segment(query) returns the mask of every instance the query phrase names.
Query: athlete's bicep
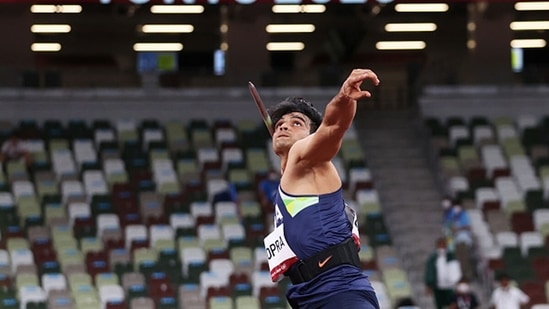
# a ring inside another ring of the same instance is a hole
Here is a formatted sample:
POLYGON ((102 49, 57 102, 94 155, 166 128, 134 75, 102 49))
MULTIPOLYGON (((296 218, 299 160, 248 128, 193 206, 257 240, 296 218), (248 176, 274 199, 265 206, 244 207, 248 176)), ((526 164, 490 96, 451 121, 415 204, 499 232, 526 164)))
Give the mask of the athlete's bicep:
POLYGON ((295 144, 300 146, 295 150, 300 160, 305 160, 312 163, 318 163, 330 161, 337 155, 342 143, 342 135, 335 131, 334 131, 332 127, 325 127, 321 126, 315 133, 295 144))

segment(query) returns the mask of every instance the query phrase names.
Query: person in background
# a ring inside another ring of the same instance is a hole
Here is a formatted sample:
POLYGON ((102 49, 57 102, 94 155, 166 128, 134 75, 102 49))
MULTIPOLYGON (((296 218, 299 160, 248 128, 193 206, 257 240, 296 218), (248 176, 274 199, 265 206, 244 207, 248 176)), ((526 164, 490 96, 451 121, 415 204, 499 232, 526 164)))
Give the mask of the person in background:
POLYGON ((420 309, 420 308, 416 306, 414 300, 408 297, 400 299, 396 302, 394 309, 420 309))
POLYGON ((236 187, 233 183, 227 183, 226 187, 218 192, 215 193, 213 198, 213 202, 214 204, 218 202, 227 201, 238 203, 238 193, 236 187))
POLYGON ((424 282, 426 287, 426 293, 429 295, 433 295, 435 304, 437 309, 442 309, 450 304, 454 293, 454 288, 459 279, 462 277, 461 268, 453 253, 448 251, 447 246, 447 242, 445 237, 439 237, 436 242, 436 251, 431 254, 428 259, 425 266, 424 282))
POLYGON ((463 243, 470 247, 472 246, 473 238, 472 240, 471 226, 469 217, 467 213, 459 203, 457 203, 452 206, 452 222, 451 220, 453 236, 455 244, 463 243))
POLYGON ((259 195, 261 204, 264 209, 268 209, 272 211, 275 203, 275 198, 280 182, 280 173, 275 170, 276 169, 271 169, 268 173, 266 178, 260 181, 259 185, 259 195))
POLYGON ((463 243, 470 247, 473 241, 471 231, 470 220, 468 214, 463 208, 460 203, 454 203, 450 198, 446 197, 440 202, 443 210, 443 231, 447 238, 449 245, 449 247, 452 251, 456 244, 463 243))
POLYGON ((451 225, 452 217, 452 207, 453 203, 452 199, 448 197, 444 197, 441 201, 441 206, 443 213, 443 225, 446 226, 451 225))
POLYGON ((471 289, 470 282, 465 278, 461 278, 458 282, 456 286, 455 291, 448 309, 479 309, 479 303, 478 299, 471 289))
POLYGON ((492 293, 490 302, 491 306, 490 308, 497 309, 519 309, 523 306, 527 304, 530 300, 529 296, 517 287, 511 284, 511 278, 505 273, 501 273, 498 277, 499 285, 494 289, 492 293))
POLYGON ((464 210, 460 203, 452 203, 450 199, 445 202, 451 205, 446 211, 444 222, 444 232, 446 236, 448 245, 448 250, 452 251, 461 264, 461 269, 465 277, 470 278, 474 278, 474 269, 471 252, 471 249, 473 245, 473 239, 470 221, 468 213, 464 210))
POLYGON ((26 149, 25 145, 24 140, 20 138, 18 134, 15 133, 3 142, 0 153, 0 161, 4 164, 10 161, 15 161, 22 160, 25 162, 26 166, 30 166, 32 162, 32 157, 30 152, 26 149))

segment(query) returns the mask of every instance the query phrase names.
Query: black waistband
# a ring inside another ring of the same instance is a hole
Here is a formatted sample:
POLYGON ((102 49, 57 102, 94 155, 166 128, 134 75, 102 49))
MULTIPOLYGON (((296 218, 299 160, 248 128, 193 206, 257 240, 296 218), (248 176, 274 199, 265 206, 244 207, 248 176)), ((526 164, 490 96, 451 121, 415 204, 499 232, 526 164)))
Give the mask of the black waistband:
POLYGON ((309 281, 318 275, 342 264, 349 264, 361 268, 361 264, 359 259, 357 247, 352 238, 349 238, 343 242, 334 246, 330 247, 311 257, 306 260, 301 260, 296 263, 284 274, 290 278, 292 284, 296 284, 309 281))

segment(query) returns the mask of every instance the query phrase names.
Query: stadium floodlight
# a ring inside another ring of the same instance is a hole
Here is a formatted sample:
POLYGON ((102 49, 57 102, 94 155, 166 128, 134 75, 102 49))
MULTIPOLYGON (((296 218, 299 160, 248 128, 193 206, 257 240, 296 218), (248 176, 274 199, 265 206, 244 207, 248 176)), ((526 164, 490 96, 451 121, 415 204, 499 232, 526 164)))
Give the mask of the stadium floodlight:
POLYGON ((395 5, 395 11, 400 12, 446 12, 449 8, 448 4, 444 3, 400 3, 395 5))
POLYGON ((543 39, 515 39, 510 42, 511 47, 514 48, 544 48, 546 45, 546 41, 543 39))
POLYGON ((420 50, 425 49, 426 45, 427 44, 423 41, 378 41, 375 45, 376 49, 381 50, 420 50))
POLYGON ((510 26, 511 30, 519 31, 524 30, 549 30, 549 21, 546 21, 543 20, 539 21, 515 21, 510 23, 510 26))
POLYGON ((266 49, 269 51, 300 51, 304 49, 306 45, 302 42, 270 42, 266 44, 266 49))
POLYGON ((272 12, 275 13, 323 13, 327 10, 326 9, 325 5, 321 4, 307 4, 299 5, 285 4, 282 4, 278 5, 273 5, 272 8, 272 12))
POLYGON ((133 46, 133 50, 136 51, 140 52, 149 51, 159 51, 157 52, 166 51, 181 51, 183 48, 183 44, 179 43, 135 43, 133 46))
POLYGON ((34 52, 57 52, 61 50, 61 44, 57 43, 33 43, 31 46, 31 50, 34 52))
POLYGON ((540 11, 549 10, 549 1, 533 1, 529 2, 519 2, 515 3, 514 8, 518 11, 540 11))
POLYGON ((30 9, 31 13, 38 13, 36 14, 43 13, 73 13, 73 14, 82 12, 82 6, 80 5, 60 5, 40 4, 34 4, 36 5, 31 5, 30 9))
POLYGON ((153 5, 150 9, 151 13, 156 14, 200 14, 204 12, 204 6, 200 5, 153 5))
POLYGON ((30 29, 32 33, 69 33, 71 30, 71 26, 67 24, 33 24, 30 29))
POLYGON ((189 24, 146 24, 141 26, 141 31, 144 33, 190 33, 194 31, 194 26, 189 24))
POLYGON ((436 30, 438 26, 434 23, 389 23, 385 25, 385 31, 390 32, 431 32, 436 30))
POLYGON ((314 32, 316 27, 312 24, 270 24, 266 26, 266 32, 271 33, 307 33, 314 32))

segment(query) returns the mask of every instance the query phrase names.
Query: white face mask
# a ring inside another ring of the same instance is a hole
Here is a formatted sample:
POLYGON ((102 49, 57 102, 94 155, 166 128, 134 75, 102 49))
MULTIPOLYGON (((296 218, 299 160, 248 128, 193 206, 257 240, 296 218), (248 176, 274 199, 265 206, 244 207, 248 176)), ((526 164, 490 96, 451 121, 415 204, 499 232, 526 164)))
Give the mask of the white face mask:
POLYGON ((466 283, 459 283, 456 287, 456 291, 460 293, 466 293, 470 291, 470 288, 468 284, 466 283))
POLYGON ((457 214, 461 212, 462 211, 462 207, 460 206, 454 206, 453 211, 456 215, 457 214))
POLYGON ((440 248, 438 248, 437 251, 438 254, 441 255, 445 255, 446 253, 446 249, 440 248))
POLYGON ((445 209, 449 209, 451 206, 451 202, 448 200, 443 200, 441 206, 442 204, 442 208, 445 209))

